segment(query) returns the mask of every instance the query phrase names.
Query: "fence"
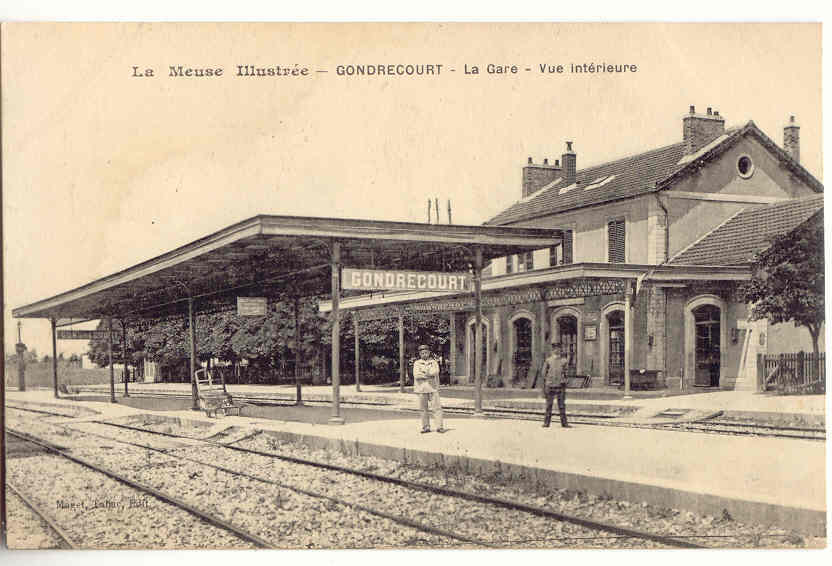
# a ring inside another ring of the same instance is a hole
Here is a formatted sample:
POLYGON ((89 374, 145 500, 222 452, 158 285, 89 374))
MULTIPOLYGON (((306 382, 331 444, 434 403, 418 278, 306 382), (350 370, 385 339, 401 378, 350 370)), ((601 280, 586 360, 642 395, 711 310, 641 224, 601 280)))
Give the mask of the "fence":
POLYGON ((768 355, 758 354, 757 368, 759 391, 769 391, 773 390, 781 394, 796 394, 825 393, 825 351, 818 354, 808 353, 802 352, 776 355, 768 355))

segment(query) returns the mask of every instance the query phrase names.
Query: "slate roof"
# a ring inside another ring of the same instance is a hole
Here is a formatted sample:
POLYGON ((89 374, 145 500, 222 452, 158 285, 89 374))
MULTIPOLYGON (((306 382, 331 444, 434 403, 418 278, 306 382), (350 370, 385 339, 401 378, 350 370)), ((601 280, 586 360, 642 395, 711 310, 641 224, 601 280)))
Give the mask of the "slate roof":
POLYGON ((789 232, 807 220, 823 207, 823 194, 767 205, 746 207, 669 260, 670 265, 700 265, 717 266, 742 265, 750 262, 756 252, 764 250, 774 236, 789 232))
POLYGON ((485 224, 500 225, 517 221, 540 212, 551 214, 579 207, 637 195, 655 190, 655 184, 684 166, 677 164, 685 152, 684 141, 675 144, 585 169, 576 172, 577 186, 560 195, 560 190, 568 185, 563 179, 553 186, 539 190, 531 199, 516 203, 490 220, 485 224), (589 189, 585 188, 601 178, 616 175, 613 180, 601 186, 589 189))
POLYGON ((721 154, 747 134, 753 135, 787 167, 803 180, 814 190, 819 192, 823 191, 823 185, 781 148, 756 127, 752 120, 742 126, 726 130, 724 134, 701 149, 688 159, 682 159, 685 155, 685 143, 681 142, 584 169, 576 172, 577 185, 565 191, 567 184, 562 177, 557 183, 545 187, 526 199, 517 202, 485 223, 487 225, 505 225, 540 216, 549 215, 583 207, 640 195, 668 188, 689 173, 698 170, 703 163, 721 154))

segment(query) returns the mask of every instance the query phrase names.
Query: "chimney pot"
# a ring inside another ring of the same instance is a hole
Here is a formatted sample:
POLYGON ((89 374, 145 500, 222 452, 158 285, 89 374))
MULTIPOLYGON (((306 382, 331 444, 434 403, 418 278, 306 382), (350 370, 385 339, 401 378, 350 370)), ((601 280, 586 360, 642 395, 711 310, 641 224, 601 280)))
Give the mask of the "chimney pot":
POLYGON ((548 158, 544 158, 541 166, 534 163, 532 157, 528 157, 527 165, 523 167, 522 178, 522 199, 535 193, 545 186, 554 181, 559 171, 549 165, 548 158))
POLYGON ((567 185, 575 184, 576 174, 576 155, 572 148, 572 141, 566 141, 567 148, 565 153, 563 153, 561 157, 563 165, 563 172, 565 181, 567 185))
POLYGON ((724 118, 719 115, 718 111, 714 112, 712 107, 707 107, 706 115, 699 115, 695 114, 695 108, 691 105, 691 113, 683 117, 683 140, 685 144, 685 153, 689 155, 694 153, 724 133, 724 118))
POLYGON ((784 137, 783 148, 796 162, 800 163, 800 128, 797 124, 794 115, 791 115, 788 123, 784 128, 784 137))
POLYGON ((695 112, 695 107, 694 105, 690 105, 689 109, 689 113, 692 114, 696 113, 695 112))

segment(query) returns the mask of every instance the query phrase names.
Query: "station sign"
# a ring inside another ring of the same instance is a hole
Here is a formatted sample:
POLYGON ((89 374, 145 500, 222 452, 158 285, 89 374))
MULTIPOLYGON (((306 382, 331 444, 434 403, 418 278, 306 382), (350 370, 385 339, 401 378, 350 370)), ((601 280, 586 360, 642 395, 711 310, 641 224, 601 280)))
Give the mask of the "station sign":
MULTIPOLYGON (((56 330, 56 339, 67 340, 83 340, 104 339, 108 339, 110 334, 110 330, 56 330)), ((114 332, 114 339, 119 333, 114 332)))
POLYGON ((456 273, 396 270, 382 270, 343 268, 342 273, 342 289, 365 290, 425 291, 442 292, 465 292, 473 290, 473 279, 471 273, 456 273))
POLYGON ((267 297, 237 297, 237 316, 265 316, 267 308, 267 297))

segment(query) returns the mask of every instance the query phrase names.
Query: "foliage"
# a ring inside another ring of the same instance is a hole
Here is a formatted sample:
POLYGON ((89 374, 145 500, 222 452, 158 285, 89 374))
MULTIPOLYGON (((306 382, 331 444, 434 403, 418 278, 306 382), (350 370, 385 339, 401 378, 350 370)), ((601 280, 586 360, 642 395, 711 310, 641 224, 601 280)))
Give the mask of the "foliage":
MULTIPOLYGON (((283 300, 270 303, 266 315, 261 317, 238 317, 234 311, 211 314, 197 314, 195 318, 195 328, 197 356, 202 361, 212 358, 230 362, 238 362, 245 358, 255 365, 277 367, 280 361, 288 358, 293 359, 296 346, 294 332, 294 303, 284 296, 283 300)), ((190 345, 187 318, 177 318, 157 322, 148 328, 128 324, 127 338, 129 363, 136 363, 143 358, 165 366, 173 366, 190 358, 190 345)), ((301 301, 299 307, 301 334, 300 347, 303 354, 307 356, 314 353, 320 340, 321 319, 318 314, 317 302, 312 299, 301 301)), ((101 367, 108 364, 108 343, 106 339, 90 340, 90 359, 101 367)), ((114 347, 113 356, 115 362, 121 363, 121 346, 114 347)), ((106 329, 106 321, 100 321, 98 329, 106 329)), ((121 329, 119 324, 115 324, 116 335, 120 336, 121 329)))
POLYGON ((750 315, 753 320, 767 318, 774 324, 792 321, 795 326, 805 326, 812 337, 814 352, 818 353, 818 339, 824 319, 824 267, 823 244, 823 215, 821 211, 793 231, 774 237, 770 246, 755 257, 752 278, 737 289, 740 300, 754 304, 750 315))

